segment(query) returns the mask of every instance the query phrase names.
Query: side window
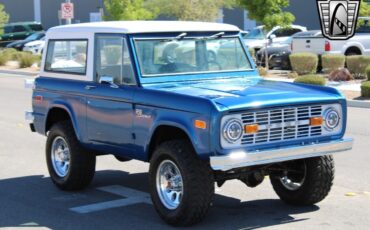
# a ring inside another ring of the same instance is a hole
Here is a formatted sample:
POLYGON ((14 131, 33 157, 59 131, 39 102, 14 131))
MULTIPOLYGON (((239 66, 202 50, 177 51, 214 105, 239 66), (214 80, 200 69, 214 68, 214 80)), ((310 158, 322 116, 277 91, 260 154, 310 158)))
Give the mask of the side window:
POLYGON ((13 31, 15 33, 19 32, 23 32, 27 31, 25 27, 24 26, 18 25, 19 26, 14 26, 13 31))
POLYGON ((32 29, 30 30, 37 31, 43 31, 43 29, 42 25, 38 24, 32 24, 28 26, 32 29))
POLYGON ((11 26, 5 26, 4 28, 4 32, 5 34, 12 33, 13 27, 11 26))
POLYGON ((86 75, 87 52, 88 40, 50 40, 48 44, 47 54, 46 58, 45 69, 46 71, 55 72, 69 73, 73 74, 86 75))
POLYGON ((97 81, 103 76, 108 76, 113 78, 116 84, 133 85, 137 84, 136 83, 135 78, 132 67, 131 62, 130 56, 125 38, 117 36, 96 36, 96 56, 95 67, 97 81))

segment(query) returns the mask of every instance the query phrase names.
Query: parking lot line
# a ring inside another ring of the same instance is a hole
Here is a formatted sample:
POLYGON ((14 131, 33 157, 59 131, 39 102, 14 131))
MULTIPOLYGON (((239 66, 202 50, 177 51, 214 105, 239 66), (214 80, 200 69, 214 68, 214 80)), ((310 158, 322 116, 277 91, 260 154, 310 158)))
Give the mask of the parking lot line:
POLYGON ((71 211, 78 213, 83 214, 100 211, 108 209, 122 207, 140 203, 152 204, 149 194, 144 192, 122 186, 116 185, 101 187, 96 189, 103 191, 124 197, 126 198, 110 201, 91 204, 70 208, 71 211))

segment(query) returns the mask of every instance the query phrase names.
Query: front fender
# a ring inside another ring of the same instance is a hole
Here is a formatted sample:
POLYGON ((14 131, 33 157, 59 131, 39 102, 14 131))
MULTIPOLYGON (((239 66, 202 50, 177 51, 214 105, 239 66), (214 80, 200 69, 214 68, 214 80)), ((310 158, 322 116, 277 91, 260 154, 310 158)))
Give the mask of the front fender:
POLYGON ((200 158, 205 159, 209 156, 210 142, 210 131, 209 115, 205 115, 201 114, 169 109, 146 106, 137 106, 137 109, 142 110, 142 116, 135 116, 134 128, 136 135, 136 145, 143 148, 138 151, 145 155, 143 155, 143 159, 149 160, 150 153, 149 150, 152 139, 157 129, 162 126, 168 126, 180 129, 185 133, 192 144, 196 153, 198 154, 200 158), (194 124, 195 120, 201 120, 207 122, 207 127, 203 129, 196 128, 194 124))

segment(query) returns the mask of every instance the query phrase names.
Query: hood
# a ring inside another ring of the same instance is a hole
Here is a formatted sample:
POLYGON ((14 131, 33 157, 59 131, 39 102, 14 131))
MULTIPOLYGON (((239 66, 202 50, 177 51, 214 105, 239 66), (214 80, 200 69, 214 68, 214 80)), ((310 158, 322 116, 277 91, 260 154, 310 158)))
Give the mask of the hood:
POLYGON ((32 46, 41 45, 45 43, 45 41, 37 40, 29 42, 24 46, 32 46))
POLYGON ((260 78, 244 78, 240 78, 213 80, 208 80, 200 82, 185 82, 158 84, 143 86, 147 88, 198 97, 206 98, 212 101, 218 108, 220 110, 228 109, 229 110, 235 110, 253 107, 259 107, 278 106, 290 104, 312 103, 337 100, 344 98, 336 89, 325 87, 274 81, 267 81, 260 78))
POLYGON ((245 45, 249 48, 259 48, 264 47, 267 41, 265 40, 267 39, 244 39, 244 41, 245 45))

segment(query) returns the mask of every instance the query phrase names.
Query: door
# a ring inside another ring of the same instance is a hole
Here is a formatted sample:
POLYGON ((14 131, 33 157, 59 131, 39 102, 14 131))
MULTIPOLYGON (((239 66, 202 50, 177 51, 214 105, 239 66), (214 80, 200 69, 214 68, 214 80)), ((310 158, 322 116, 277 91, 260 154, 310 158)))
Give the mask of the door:
POLYGON ((123 36, 109 35, 97 35, 95 38, 95 81, 86 85, 85 89, 87 92, 87 118, 86 122, 89 142, 97 144, 103 144, 104 148, 110 146, 110 151, 117 151, 111 153, 120 153, 128 149, 133 142, 132 126, 133 122, 133 107, 132 103, 134 91, 136 87, 136 83, 132 68, 126 40, 123 36))

